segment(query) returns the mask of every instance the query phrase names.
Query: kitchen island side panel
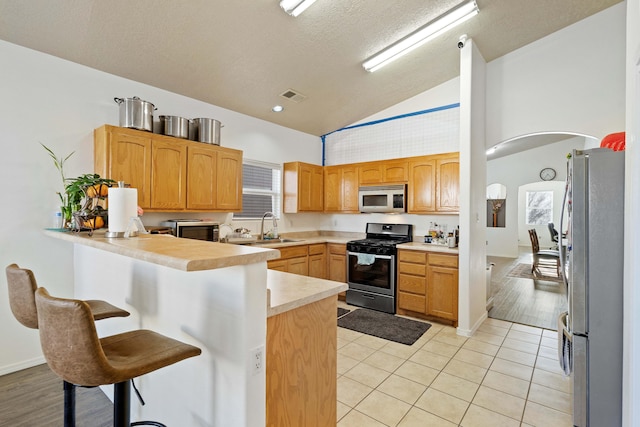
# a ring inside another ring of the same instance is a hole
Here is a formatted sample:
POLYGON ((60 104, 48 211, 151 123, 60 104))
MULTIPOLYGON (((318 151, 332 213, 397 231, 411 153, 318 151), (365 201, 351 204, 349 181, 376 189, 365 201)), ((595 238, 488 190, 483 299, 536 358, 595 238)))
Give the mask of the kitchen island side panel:
MULTIPOLYGON (((157 420, 168 425, 247 426, 265 425, 265 372, 251 373, 249 366, 249 356, 255 348, 265 348, 266 336, 266 305, 267 271, 265 262, 208 270, 187 272, 109 252, 80 244, 74 244, 75 297, 83 299, 104 299, 131 312, 131 317, 111 320, 97 324, 99 336, 104 336, 134 329, 149 329, 202 348, 202 355, 148 374, 135 381, 147 405, 141 407, 136 398, 132 399, 132 420, 148 419, 157 420)), ((102 386, 103 391, 112 399, 113 386, 102 386)))

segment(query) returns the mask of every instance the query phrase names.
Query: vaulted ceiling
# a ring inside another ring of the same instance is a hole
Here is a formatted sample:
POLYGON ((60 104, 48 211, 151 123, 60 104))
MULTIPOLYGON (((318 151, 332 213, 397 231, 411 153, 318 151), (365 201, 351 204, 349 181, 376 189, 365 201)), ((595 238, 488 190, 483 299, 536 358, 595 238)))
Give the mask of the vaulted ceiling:
POLYGON ((361 65, 364 60, 458 4, 462 0, 319 0, 297 18, 285 14, 279 6, 279 0, 194 0, 190 1, 146 0, 0 0, 0 39, 133 80, 314 135, 321 135, 350 124, 456 77, 459 73, 459 52, 456 46, 460 35, 466 34, 473 39, 486 61, 490 61, 620 2, 615 0, 477 0, 480 14, 375 73, 367 73, 361 65), (297 103, 279 96, 290 88, 303 95, 305 99, 297 103), (286 107, 282 113, 273 113, 271 109, 276 103, 286 107))

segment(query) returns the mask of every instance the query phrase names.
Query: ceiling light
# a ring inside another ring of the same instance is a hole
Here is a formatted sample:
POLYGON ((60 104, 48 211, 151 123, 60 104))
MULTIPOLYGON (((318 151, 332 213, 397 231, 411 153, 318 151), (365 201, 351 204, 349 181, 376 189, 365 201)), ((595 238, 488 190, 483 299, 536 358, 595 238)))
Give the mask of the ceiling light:
POLYGON ((296 17, 299 15, 317 0, 280 0, 280 7, 287 13, 292 16, 296 17))
POLYGON ((272 111, 278 113, 283 111, 284 109, 285 108, 280 105, 274 105, 276 106, 272 107, 272 111))
POLYGON ((450 29, 464 22, 477 14, 479 10, 475 0, 471 0, 460 4, 454 8, 385 49, 362 64, 366 71, 373 72, 384 66, 450 29))

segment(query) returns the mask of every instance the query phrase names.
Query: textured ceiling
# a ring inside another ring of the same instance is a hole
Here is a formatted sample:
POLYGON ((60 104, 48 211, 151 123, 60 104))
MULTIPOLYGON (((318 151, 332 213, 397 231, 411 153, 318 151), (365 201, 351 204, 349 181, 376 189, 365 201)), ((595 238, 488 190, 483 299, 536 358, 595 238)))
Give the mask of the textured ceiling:
POLYGON ((461 0, 350 0, 341 1, 319 0, 296 19, 280 10, 279 0, 109 0, 0 0, 0 39, 94 68, 314 135, 322 135, 357 121, 451 79, 459 75, 459 53, 456 47, 459 36, 466 33, 473 39, 486 61, 490 61, 619 2, 614 0, 476 0, 481 12, 476 17, 375 73, 366 73, 360 64, 367 58, 458 4, 461 0), (289 88, 308 96, 298 104, 278 97, 289 88), (282 104, 286 111, 277 114, 270 111, 274 104, 282 104))

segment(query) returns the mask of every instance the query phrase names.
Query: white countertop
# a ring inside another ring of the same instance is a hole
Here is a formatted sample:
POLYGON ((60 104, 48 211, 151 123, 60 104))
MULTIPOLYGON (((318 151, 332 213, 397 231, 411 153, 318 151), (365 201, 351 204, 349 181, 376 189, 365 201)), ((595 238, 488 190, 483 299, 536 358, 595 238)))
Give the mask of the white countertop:
POLYGON ((253 246, 245 246, 210 242, 191 239, 177 238, 170 235, 142 234, 136 237, 126 238, 104 238, 104 231, 98 230, 90 237, 87 232, 65 232, 46 230, 43 232, 48 236, 73 243, 87 246, 184 271, 196 271, 216 269, 239 265, 251 264, 279 258, 280 254, 278 250, 253 246))
POLYGON ((344 283, 321 279, 273 270, 268 269, 267 272, 267 286, 268 290, 267 305, 267 317, 269 317, 286 312, 335 295, 348 289, 348 285, 344 283))
POLYGON ((452 254, 459 255, 458 247, 450 248, 446 245, 437 244, 431 243, 417 242, 412 242, 400 244, 396 246, 399 249, 403 249, 419 251, 432 252, 436 252, 452 254))

